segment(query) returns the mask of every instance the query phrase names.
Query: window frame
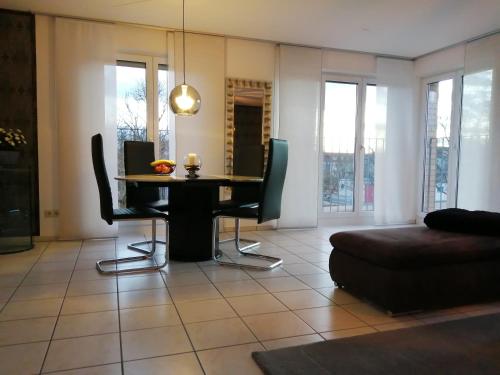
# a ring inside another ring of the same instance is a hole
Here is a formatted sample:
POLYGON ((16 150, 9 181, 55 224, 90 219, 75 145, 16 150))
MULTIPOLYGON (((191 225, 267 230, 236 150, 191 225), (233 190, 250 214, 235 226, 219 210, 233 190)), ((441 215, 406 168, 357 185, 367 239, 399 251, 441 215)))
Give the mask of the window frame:
MULTIPOLYGON (((159 151, 160 151, 159 142, 159 97, 158 92, 159 84, 158 77, 159 65, 167 65, 167 89, 169 92, 175 82, 174 77, 174 72, 169 69, 168 60, 166 57, 160 57, 144 55, 119 53, 115 58, 116 62, 120 61, 144 63, 146 66, 146 102, 147 114, 146 127, 147 141, 154 142, 155 154, 155 158, 160 158, 159 151)), ((176 146, 175 137, 175 120, 173 112, 168 107, 167 114, 170 131, 169 136, 169 158, 175 159, 176 146)), ((168 101, 168 92, 167 99, 168 101)))
POLYGON ((363 182, 364 170, 364 138, 365 120, 366 96, 366 87, 369 85, 376 85, 376 79, 372 76, 355 75, 324 73, 321 80, 321 96, 320 125, 319 129, 318 184, 319 193, 318 196, 318 219, 332 219, 337 220, 341 223, 362 223, 369 222, 373 220, 374 211, 364 211, 360 209, 363 201, 363 189, 358 186, 363 182), (355 127, 354 170, 354 178, 353 211, 345 212, 323 212, 323 139, 324 129, 325 95, 326 82, 333 82, 357 84, 356 113, 355 127))
POLYGON ((458 176, 459 166, 460 144, 461 111, 462 103, 463 73, 465 72, 462 69, 422 78, 420 86, 421 93, 420 116, 419 143, 420 147, 419 158, 420 159, 418 193, 417 200, 418 214, 421 219, 429 212, 424 210, 425 186, 425 175, 427 159, 427 148, 428 138, 427 129, 428 85, 434 83, 449 79, 453 79, 452 102, 452 107, 450 119, 450 150, 448 164, 448 188, 447 207, 456 207, 458 195, 458 176))

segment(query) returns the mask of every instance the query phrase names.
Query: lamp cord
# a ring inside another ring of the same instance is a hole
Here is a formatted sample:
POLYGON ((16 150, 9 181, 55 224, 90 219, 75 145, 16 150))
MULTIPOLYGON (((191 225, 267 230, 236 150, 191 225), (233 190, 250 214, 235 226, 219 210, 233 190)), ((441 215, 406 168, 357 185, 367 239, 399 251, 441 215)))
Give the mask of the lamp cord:
POLYGON ((183 10, 182 14, 183 14, 182 20, 183 44, 183 83, 186 84, 186 58, 185 39, 185 0, 183 0, 183 10))

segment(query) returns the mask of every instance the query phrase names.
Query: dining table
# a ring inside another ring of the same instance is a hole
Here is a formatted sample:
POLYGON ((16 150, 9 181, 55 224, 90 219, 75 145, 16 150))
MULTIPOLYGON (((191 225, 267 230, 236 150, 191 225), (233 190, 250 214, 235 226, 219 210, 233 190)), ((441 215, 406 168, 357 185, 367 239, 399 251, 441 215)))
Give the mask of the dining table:
MULTIPOLYGON (((168 187, 169 236, 169 260, 192 262, 204 261, 212 259, 212 241, 213 227, 212 222, 213 212, 217 207, 220 195, 220 187, 231 186, 253 186, 257 187, 262 184, 263 178, 254 176, 220 175, 201 175, 195 178, 190 178, 182 176, 150 174, 142 174, 138 175, 127 175, 114 177, 116 179, 139 187, 168 187)), ((218 232, 215 237, 218 238, 218 232)))

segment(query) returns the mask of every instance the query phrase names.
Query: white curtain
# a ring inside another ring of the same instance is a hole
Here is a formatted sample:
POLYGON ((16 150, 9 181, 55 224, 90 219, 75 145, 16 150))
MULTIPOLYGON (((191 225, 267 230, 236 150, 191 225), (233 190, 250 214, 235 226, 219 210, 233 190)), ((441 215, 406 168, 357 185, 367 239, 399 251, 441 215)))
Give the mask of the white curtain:
POLYGON ((91 159, 91 136, 100 132, 104 138, 105 159, 114 197, 116 198, 116 185, 113 180, 117 170, 117 159, 115 113, 116 108, 115 97, 116 86, 115 71, 114 27, 109 24, 89 22, 57 18, 55 24, 55 57, 56 114, 58 130, 59 164, 60 220, 60 238, 79 238, 102 237, 116 235, 116 225, 109 226, 100 218, 99 197, 91 159))
POLYGON ((310 48, 287 46, 280 46, 279 67, 279 124, 278 137, 287 140, 289 144, 288 167, 283 193, 281 217, 278 222, 278 226, 282 228, 305 227, 313 227, 317 225, 318 189, 319 114, 320 106, 321 72, 321 50, 310 48))
POLYGON ((381 138, 384 142, 376 142, 381 145, 375 152, 375 186, 374 209, 375 223, 380 224, 403 224, 416 222, 416 187, 418 180, 417 148, 418 142, 416 116, 416 98, 417 86, 414 71, 413 62, 395 59, 377 58, 377 138, 381 138))
POLYGON ((463 82, 462 117, 461 128, 458 196, 457 205, 462 208, 500 211, 500 48, 500 33, 467 44, 465 54, 465 68, 463 82))

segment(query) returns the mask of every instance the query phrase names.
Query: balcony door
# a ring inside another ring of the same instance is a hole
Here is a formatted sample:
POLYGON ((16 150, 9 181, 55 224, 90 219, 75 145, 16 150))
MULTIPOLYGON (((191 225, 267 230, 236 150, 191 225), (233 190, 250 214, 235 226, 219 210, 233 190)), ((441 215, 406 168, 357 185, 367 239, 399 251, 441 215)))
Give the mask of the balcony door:
POLYGON ((344 217, 371 216, 374 209, 374 193, 375 151, 383 140, 376 138, 376 87, 373 80, 359 77, 332 76, 328 75, 323 78, 323 108, 321 141, 322 147, 320 166, 320 200, 319 205, 320 217, 344 217))
POLYGON ((456 206, 459 151, 460 115, 462 76, 461 72, 426 79, 423 83, 423 91, 425 95, 425 133, 423 186, 422 193, 422 213, 456 206))

